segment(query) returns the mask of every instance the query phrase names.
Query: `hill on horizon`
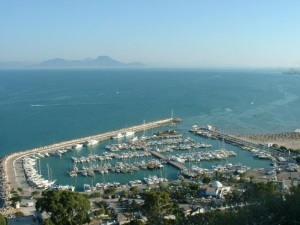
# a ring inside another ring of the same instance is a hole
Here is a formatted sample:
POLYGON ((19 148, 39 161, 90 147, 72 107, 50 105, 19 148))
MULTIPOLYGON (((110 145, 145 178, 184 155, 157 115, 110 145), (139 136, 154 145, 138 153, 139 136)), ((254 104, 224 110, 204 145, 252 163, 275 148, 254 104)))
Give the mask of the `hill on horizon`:
POLYGON ((147 66, 144 64, 139 62, 125 63, 115 60, 107 56, 100 56, 95 59, 89 58, 82 60, 66 60, 61 58, 57 58, 44 61, 40 63, 22 62, 12 61, 14 62, 0 62, 0 68, 112 68, 116 67, 121 68, 137 68, 147 66))
POLYGON ((81 60, 67 60, 59 58, 47 60, 42 62, 37 65, 40 67, 141 67, 145 66, 145 65, 139 62, 128 63, 124 63, 119 61, 117 61, 107 56, 100 56, 95 59, 81 60))

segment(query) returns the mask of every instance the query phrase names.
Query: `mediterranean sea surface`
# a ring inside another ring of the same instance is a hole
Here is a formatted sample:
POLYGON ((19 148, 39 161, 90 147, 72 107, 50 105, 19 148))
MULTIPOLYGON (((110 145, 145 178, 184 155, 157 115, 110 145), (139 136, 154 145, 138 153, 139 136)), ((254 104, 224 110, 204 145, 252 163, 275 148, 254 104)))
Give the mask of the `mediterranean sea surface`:
MULTIPOLYGON (((11 153, 114 130, 143 123, 166 118, 170 118, 173 109, 173 116, 184 120, 176 128, 181 133, 185 132, 197 142, 204 141, 213 145, 212 150, 218 149, 221 145, 217 141, 205 139, 189 134, 188 130, 195 124, 203 125, 208 124, 214 125, 228 133, 245 133, 250 134, 291 132, 300 127, 300 76, 283 74, 279 71, 270 70, 188 69, 24 69, 0 70, 0 157, 11 153)), ((140 171, 134 174, 110 174, 105 176, 97 174, 94 180, 79 175, 75 178, 71 178, 67 173, 73 165, 70 158, 73 154, 77 156, 86 155, 93 153, 101 154, 104 150, 104 146, 110 142, 104 142, 92 147, 86 147, 61 157, 51 156, 40 161, 42 173, 47 176, 47 164, 51 169, 52 175, 59 183, 75 185, 78 191, 82 190, 83 183, 110 182, 115 180, 123 183, 129 180, 142 179, 150 174, 156 174, 166 176, 170 179, 175 179, 178 171, 171 167, 167 166, 161 171, 140 171)), ((228 159, 228 161, 239 162, 254 167, 263 167, 267 161, 261 160, 254 160, 250 152, 240 151, 235 146, 225 145, 226 149, 239 151, 239 156, 228 159)), ((210 167, 214 162, 203 162, 202 167, 210 167)), ((158 130, 168 129, 168 127, 147 131, 149 135, 158 130)))

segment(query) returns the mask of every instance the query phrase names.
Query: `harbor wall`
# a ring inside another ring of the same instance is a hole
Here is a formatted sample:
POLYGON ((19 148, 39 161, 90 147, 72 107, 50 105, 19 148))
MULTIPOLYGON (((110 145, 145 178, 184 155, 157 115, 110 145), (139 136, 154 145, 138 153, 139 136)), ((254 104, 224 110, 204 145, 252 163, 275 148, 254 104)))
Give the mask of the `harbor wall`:
POLYGON ((104 133, 76 139, 46 146, 32 149, 18 152, 7 155, 0 159, 0 187, 1 185, 0 194, 0 212, 4 213, 10 209, 8 202, 11 197, 10 191, 13 187, 15 190, 20 186, 16 180, 14 162, 19 158, 25 155, 39 153, 37 152, 52 151, 61 148, 71 147, 72 145, 85 142, 86 140, 93 139, 100 141, 108 140, 113 136, 123 132, 130 131, 139 132, 162 126, 169 123, 174 122, 179 122, 180 119, 174 118, 169 118, 165 119, 159 120, 152 122, 150 122, 139 125, 124 128, 117 130, 104 133))

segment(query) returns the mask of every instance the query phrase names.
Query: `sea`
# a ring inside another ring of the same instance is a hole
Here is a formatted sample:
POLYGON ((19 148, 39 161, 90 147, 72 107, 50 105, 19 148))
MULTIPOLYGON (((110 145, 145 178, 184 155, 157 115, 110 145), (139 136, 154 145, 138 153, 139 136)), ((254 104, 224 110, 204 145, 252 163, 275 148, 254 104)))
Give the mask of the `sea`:
MULTIPOLYGON (((218 127, 220 131, 230 134, 258 134, 291 132, 300 127, 300 76, 284 74, 279 70, 273 69, 229 69, 143 68, 139 69, 133 68, 108 69, 4 69, 0 71, 0 157, 12 153, 115 130, 157 120, 173 117, 180 117, 183 121, 174 128, 180 133, 192 138, 197 142, 212 144, 212 148, 204 151, 217 150, 223 143, 193 135, 187 131, 195 124, 202 125, 210 124, 218 127)), ((131 180, 142 180, 150 175, 162 176, 172 180, 176 180, 178 170, 167 165, 161 170, 148 171, 143 170, 130 174, 119 174, 110 172, 106 175, 96 174, 95 178, 79 176, 72 178, 66 173, 74 167, 71 156, 81 157, 91 154, 103 154, 106 145, 117 142, 112 139, 91 147, 85 147, 79 150, 71 151, 60 157, 51 156, 47 158, 40 159, 38 165, 40 173, 47 178, 55 179, 57 183, 74 185, 77 191, 82 191, 84 183, 94 184, 104 182, 115 182, 126 183, 131 180)), ((238 156, 227 158, 227 162, 238 163, 255 168, 267 167, 269 162, 265 160, 254 159, 251 152, 242 150, 235 146, 225 144, 225 148, 236 152, 238 156)), ((210 168, 216 164, 225 164, 225 161, 198 162, 200 167, 210 168)), ((146 131, 146 135, 152 136, 155 132, 170 129, 169 125, 146 131)), ((175 151, 167 154, 180 154, 184 152, 175 151)), ((150 160, 147 158, 130 160, 150 160)), ((117 163, 112 159, 111 164, 117 163)), ((143 135, 138 132, 137 136, 143 135)))

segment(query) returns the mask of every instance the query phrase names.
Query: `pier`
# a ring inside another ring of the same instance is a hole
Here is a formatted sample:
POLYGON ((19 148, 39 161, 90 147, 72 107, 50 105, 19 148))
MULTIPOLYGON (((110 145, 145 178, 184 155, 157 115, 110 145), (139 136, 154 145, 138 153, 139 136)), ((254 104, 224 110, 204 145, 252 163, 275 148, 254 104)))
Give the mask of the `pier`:
POLYGON ((168 158, 167 157, 163 155, 158 152, 154 151, 150 151, 152 152, 150 153, 161 160, 165 161, 169 164, 180 170, 187 169, 186 166, 183 165, 183 164, 173 161, 168 160, 168 158))
MULTIPOLYGON (((24 176, 24 172, 21 163, 20 159, 26 155, 39 153, 46 152, 53 152, 59 149, 70 148, 74 145, 79 143, 83 143, 88 140, 92 140, 103 141, 107 140, 119 133, 123 133, 129 131, 139 132, 162 126, 168 124, 168 123, 181 122, 181 119, 175 118, 168 118, 166 119, 158 120, 153 122, 145 123, 139 125, 128 127, 113 131, 91 136, 76 139, 46 146, 32 149, 19 152, 13 153, 2 158, 2 162, 5 182, 7 185, 7 192, 6 197, 2 199, 5 203, 10 197, 10 189, 14 188, 16 191, 19 187, 23 188, 25 195, 30 195, 33 189, 28 185, 24 176)), ((144 149, 147 151, 150 149, 144 149)))
POLYGON ((219 132, 220 131, 214 130, 209 130, 203 127, 197 127, 199 128, 190 129, 189 131, 193 133, 204 137, 221 140, 229 144, 235 145, 238 146, 243 147, 243 146, 251 148, 258 149, 262 148, 262 145, 261 145, 257 143, 251 142, 235 136, 219 132))

